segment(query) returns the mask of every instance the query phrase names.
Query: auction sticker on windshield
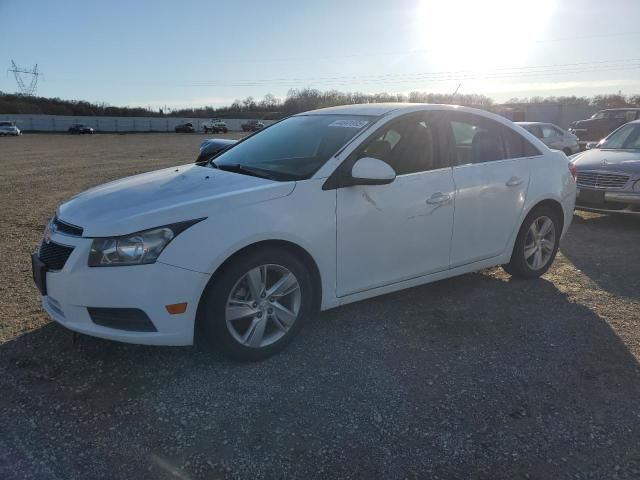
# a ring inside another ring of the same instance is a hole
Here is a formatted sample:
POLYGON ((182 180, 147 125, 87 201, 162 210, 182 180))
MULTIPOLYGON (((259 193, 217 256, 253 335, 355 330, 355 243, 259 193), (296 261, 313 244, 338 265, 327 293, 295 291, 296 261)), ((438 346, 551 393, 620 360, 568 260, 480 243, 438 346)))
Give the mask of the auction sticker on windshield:
POLYGON ((357 129, 361 128, 369 123, 368 121, 364 120, 336 120, 327 126, 332 127, 353 128, 357 128, 357 129))

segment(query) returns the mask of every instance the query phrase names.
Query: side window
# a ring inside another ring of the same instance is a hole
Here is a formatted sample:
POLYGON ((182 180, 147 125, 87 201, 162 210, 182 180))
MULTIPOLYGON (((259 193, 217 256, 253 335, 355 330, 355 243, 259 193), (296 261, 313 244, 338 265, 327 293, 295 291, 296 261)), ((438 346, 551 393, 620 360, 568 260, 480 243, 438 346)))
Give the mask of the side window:
POLYGON ((625 118, 627 121, 631 121, 635 119, 636 117, 636 112, 632 110, 626 112, 625 118))
POLYGON ((626 111, 617 111, 613 116, 613 118, 618 119, 626 119, 627 113, 626 111))
POLYGON ((428 114, 410 115, 393 122, 387 127, 375 133, 358 155, 359 159, 366 156, 383 160, 393 167, 397 174, 401 175, 427 171, 448 166, 446 162, 442 162, 437 142, 436 123, 430 120, 428 114))
POLYGON ((527 140, 515 131, 499 123, 489 119, 471 114, 457 113, 452 113, 449 120, 445 126, 445 134, 449 139, 448 143, 452 165, 459 165, 483 163, 506 159, 540 155, 539 151, 527 140))
POLYGON ((507 158, 516 158, 529 157, 541 155, 541 152, 525 138, 518 133, 510 129, 503 127, 505 130, 505 142, 507 154, 507 158))
POLYGON ((529 130, 528 131, 538 138, 542 138, 542 134, 543 136, 541 129, 539 125, 531 125, 525 129, 529 130))
POLYGON ((543 138, 548 138, 557 136, 560 134, 550 125, 546 125, 546 124, 541 127, 542 128, 543 138))

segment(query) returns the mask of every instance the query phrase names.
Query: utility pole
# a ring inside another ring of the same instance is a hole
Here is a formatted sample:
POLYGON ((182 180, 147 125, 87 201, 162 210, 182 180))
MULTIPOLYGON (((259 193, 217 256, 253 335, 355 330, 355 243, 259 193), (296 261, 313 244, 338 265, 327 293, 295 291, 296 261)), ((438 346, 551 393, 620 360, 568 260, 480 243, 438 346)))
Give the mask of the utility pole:
POLYGON ((11 63, 12 67, 6 71, 9 72, 13 72, 20 94, 31 96, 35 94, 37 90, 38 77, 43 74, 38 70, 38 65, 36 64, 33 69, 27 69, 18 67, 12 59, 11 63), (27 85, 22 76, 31 76, 27 85))

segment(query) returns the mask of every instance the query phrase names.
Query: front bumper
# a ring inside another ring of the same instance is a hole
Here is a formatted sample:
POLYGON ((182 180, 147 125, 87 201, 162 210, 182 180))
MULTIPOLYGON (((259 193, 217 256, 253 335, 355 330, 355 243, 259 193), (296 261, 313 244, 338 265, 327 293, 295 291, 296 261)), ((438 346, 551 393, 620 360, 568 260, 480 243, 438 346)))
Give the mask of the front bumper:
POLYGON ((57 233, 52 236, 51 241, 60 244, 75 247, 62 269, 58 271, 46 271, 47 292, 42 298, 42 306, 54 320, 70 330, 107 339, 130 343, 154 345, 193 345, 195 318, 199 299, 209 279, 208 275, 158 262, 148 265, 113 267, 87 267, 87 260, 92 239, 73 237, 57 233), (139 309, 143 311, 153 323, 156 331, 133 331, 107 327, 94 323, 87 308, 139 309), (169 314, 165 306, 184 302, 188 303, 186 311, 181 314, 169 314))
POLYGON ((586 211, 601 213, 609 213, 633 215, 640 215, 640 193, 621 191, 604 191, 579 187, 577 191, 576 202, 576 209, 586 211), (581 191, 592 192, 597 192, 602 193, 603 200, 596 202, 585 200, 581 198, 581 191))

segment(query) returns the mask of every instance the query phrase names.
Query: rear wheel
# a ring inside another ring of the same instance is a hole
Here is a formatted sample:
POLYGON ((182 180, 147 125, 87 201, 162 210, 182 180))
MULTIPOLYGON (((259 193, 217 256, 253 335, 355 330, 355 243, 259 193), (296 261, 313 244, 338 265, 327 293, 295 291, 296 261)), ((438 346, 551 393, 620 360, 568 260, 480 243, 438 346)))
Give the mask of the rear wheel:
POLYGON ((305 264, 296 256, 283 249, 275 248, 264 248, 239 257, 228 265, 213 279, 205 291, 199 314, 198 322, 205 339, 236 360, 259 360, 272 355, 283 349, 296 335, 313 312, 313 286, 311 276, 305 264))
POLYGON ((538 207, 529 213, 521 227, 516 240, 510 262, 502 268, 514 277, 528 279, 536 278, 544 274, 550 267, 557 253, 561 232, 561 221, 556 212, 548 207, 538 207))

